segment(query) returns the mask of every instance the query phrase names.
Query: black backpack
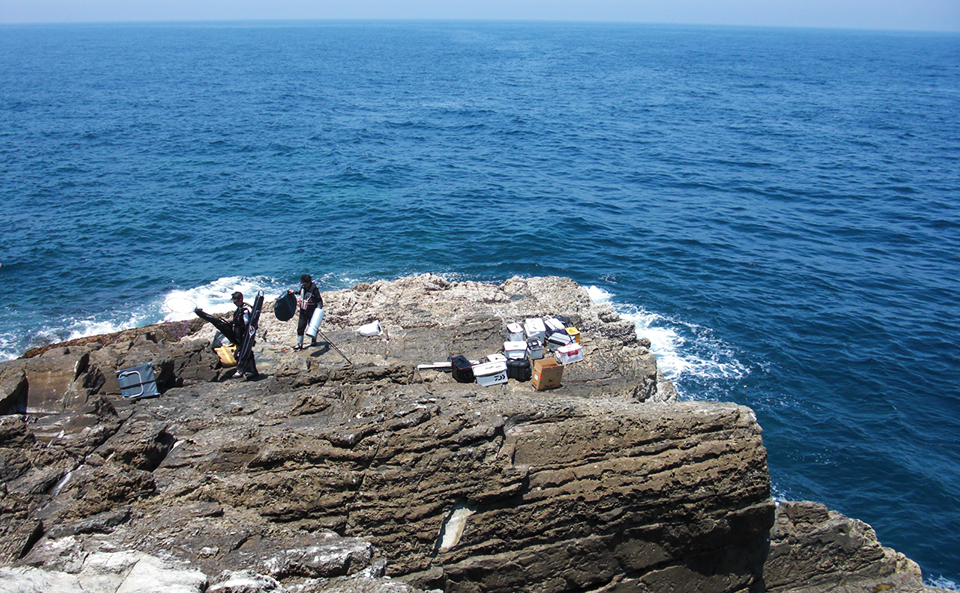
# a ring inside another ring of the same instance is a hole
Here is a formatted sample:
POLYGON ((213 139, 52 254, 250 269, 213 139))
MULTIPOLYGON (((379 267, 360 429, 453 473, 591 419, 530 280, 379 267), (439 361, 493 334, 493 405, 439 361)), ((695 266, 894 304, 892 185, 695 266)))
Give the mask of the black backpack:
POLYGON ((450 358, 452 374, 455 381, 462 383, 469 383, 475 380, 471 362, 464 355, 457 355, 450 358))

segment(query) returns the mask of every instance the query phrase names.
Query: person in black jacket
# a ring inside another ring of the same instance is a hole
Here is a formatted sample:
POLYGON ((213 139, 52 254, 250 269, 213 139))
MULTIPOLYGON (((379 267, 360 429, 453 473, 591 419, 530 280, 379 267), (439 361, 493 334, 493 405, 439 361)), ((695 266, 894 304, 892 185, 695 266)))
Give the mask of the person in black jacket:
MULTIPOLYGON (((248 335, 248 331, 252 309, 248 304, 243 301, 243 294, 238 291, 232 294, 232 301, 237 307, 234 313, 232 322, 233 330, 239 340, 237 351, 239 355, 246 340, 254 340, 254 335, 248 335)), ((237 376, 242 375, 248 380, 256 380, 259 376, 256 366, 251 343, 245 356, 241 356, 237 361, 237 376)))
MULTIPOLYGON (((254 340, 254 336, 248 334, 250 319, 252 312, 252 307, 244 302, 242 293, 238 291, 232 294, 231 300, 237 307, 230 322, 206 313, 200 307, 194 308, 194 313, 199 317, 213 324, 225 338, 235 345, 235 352, 239 355, 243 350, 243 346, 246 340, 254 340)), ((237 370, 235 377, 244 376, 249 380, 256 380, 259 376, 256 367, 251 343, 246 356, 237 360, 237 370)))
MULTIPOLYGON (((301 283, 300 290, 298 294, 298 310, 297 345, 294 349, 299 350, 303 349, 304 333, 309 324, 314 313, 318 307, 322 309, 323 303, 319 289, 309 274, 303 274, 300 279, 301 283)), ((316 332, 311 338, 311 346, 317 346, 316 338, 319 332, 316 332)), ((288 290, 289 294, 294 294, 294 290, 288 290)))

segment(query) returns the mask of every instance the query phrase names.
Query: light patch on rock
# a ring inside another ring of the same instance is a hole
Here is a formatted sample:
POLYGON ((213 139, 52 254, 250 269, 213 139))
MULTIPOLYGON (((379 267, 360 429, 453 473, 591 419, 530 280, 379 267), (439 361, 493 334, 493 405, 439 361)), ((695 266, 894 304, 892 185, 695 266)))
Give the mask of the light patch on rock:
POLYGON ((440 530, 437 545, 437 552, 442 553, 447 552, 458 544, 461 538, 469 517, 477 511, 467 505, 465 501, 458 501, 445 520, 440 530))

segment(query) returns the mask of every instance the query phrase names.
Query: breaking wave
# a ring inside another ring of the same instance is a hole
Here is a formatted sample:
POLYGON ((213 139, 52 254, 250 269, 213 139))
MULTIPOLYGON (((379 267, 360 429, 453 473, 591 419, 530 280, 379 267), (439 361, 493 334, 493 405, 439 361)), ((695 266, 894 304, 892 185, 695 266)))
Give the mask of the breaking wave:
POLYGON ((637 338, 648 338, 651 343, 651 350, 657 358, 659 368, 666 378, 674 382, 681 399, 715 399, 727 391, 717 385, 719 379, 724 383, 739 380, 749 374, 748 368, 737 359, 735 349, 718 338, 710 328, 674 319, 648 311, 639 305, 616 302, 614 294, 595 286, 589 286, 588 291, 593 303, 610 303, 621 317, 633 321, 637 338))

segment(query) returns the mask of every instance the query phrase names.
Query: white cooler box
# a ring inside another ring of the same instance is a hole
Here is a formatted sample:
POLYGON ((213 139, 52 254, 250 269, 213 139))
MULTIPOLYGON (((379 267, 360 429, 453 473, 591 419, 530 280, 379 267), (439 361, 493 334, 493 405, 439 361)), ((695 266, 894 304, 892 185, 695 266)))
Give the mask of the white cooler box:
POLYGON ((523 327, 518 323, 508 323, 507 326, 507 331, 508 341, 521 341, 525 340, 523 327))
POLYGON ((524 332, 527 339, 538 337, 542 340, 546 340, 546 328, 542 319, 538 318, 529 318, 524 321, 524 332))
POLYGON ((558 348, 568 344, 574 342, 574 338, 565 332, 561 333, 554 333, 547 338, 547 343, 552 350, 556 351, 558 348))
POLYGON ((552 317, 545 320, 545 326, 548 337, 555 333, 565 333, 565 326, 558 318, 552 317))
POLYGON ((558 348, 555 355, 558 362, 565 365, 583 360, 583 350, 581 345, 574 342, 558 348))
POLYGON ((504 342, 504 353, 507 359, 523 359, 526 355, 526 349, 527 345, 526 342, 521 340, 522 341, 510 341, 504 342))
POLYGON ((489 362, 478 365, 472 367, 475 379, 481 386, 489 386, 508 382, 506 362, 489 362))
POLYGON ((542 359, 544 355, 544 348, 542 340, 537 338, 531 338, 526 341, 526 354, 531 361, 542 359))

